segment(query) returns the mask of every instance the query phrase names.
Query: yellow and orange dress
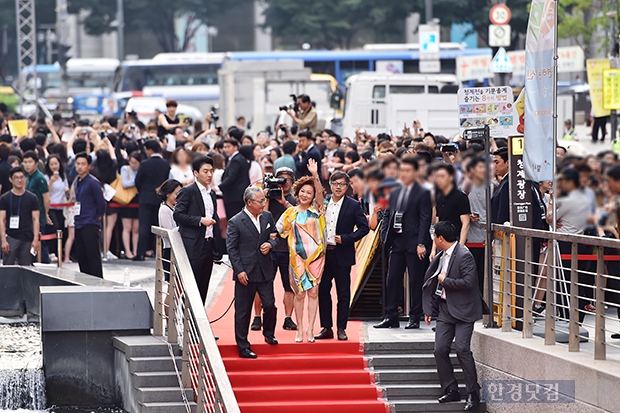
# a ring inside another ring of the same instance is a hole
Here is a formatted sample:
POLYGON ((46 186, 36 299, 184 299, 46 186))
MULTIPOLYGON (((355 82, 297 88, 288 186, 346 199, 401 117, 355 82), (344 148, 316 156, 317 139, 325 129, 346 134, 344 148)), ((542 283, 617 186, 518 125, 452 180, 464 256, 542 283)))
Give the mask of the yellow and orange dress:
POLYGON ((324 269, 325 259, 326 221, 324 215, 312 206, 304 211, 298 211, 297 207, 288 208, 282 215, 276 225, 281 237, 287 238, 289 249, 289 273, 291 286, 296 293, 306 291, 318 285, 324 269))

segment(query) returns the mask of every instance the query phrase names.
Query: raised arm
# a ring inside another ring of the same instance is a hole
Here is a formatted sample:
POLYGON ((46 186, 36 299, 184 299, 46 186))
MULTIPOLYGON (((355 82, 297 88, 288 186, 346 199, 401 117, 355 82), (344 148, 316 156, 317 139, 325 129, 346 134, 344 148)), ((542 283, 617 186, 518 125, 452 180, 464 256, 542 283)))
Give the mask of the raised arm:
POLYGON ((324 199, 323 194, 323 187, 319 177, 318 170, 318 163, 313 158, 309 158, 307 166, 308 170, 311 174, 314 181, 315 191, 315 199, 317 210, 322 213, 323 210, 324 199))

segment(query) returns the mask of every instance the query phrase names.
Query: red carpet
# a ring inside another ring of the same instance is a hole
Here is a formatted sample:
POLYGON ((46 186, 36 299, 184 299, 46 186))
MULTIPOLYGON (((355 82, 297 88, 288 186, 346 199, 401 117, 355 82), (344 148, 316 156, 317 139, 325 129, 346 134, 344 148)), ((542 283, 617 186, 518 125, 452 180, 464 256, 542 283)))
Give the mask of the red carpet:
MULTIPOLYGON (((252 344, 252 350, 258 355, 258 359, 251 360, 239 358, 234 338, 234 307, 220 320, 212 324, 213 333, 220 338, 218 344, 234 391, 242 413, 382 413, 389 413, 389 406, 379 400, 380 394, 373 383, 373 376, 366 368, 360 336, 362 325, 358 322, 349 322, 347 330, 349 341, 327 340, 311 343, 294 343, 295 332, 282 330, 284 315, 282 300, 284 292, 278 275, 274 286, 278 311, 276 336, 280 344, 273 346, 265 344, 261 331, 250 331, 249 340, 252 344)), ((222 315, 232 300, 234 286, 230 276, 226 276, 223 288, 209 312, 209 318, 214 319, 222 315)), ((314 333, 318 333, 320 329, 318 315, 314 333)))

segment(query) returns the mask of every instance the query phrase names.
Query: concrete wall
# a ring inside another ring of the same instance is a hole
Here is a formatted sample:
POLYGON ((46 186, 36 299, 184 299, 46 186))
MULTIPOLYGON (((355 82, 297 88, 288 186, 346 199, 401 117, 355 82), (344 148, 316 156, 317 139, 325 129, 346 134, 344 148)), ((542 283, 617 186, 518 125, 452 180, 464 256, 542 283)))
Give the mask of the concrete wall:
POLYGON ((547 412, 570 413, 574 412, 585 413, 593 413, 618 411, 618 401, 617 390, 620 383, 620 365, 614 361, 595 361, 592 354, 587 352, 569 353, 565 345, 546 346, 541 338, 523 339, 520 332, 511 332, 503 333, 498 329, 486 330, 478 323, 472 339, 472 349, 476 361, 480 384, 485 380, 522 380, 529 381, 552 380, 575 380, 575 403, 554 404, 514 403, 486 403, 487 411, 491 413, 534 413, 547 412))

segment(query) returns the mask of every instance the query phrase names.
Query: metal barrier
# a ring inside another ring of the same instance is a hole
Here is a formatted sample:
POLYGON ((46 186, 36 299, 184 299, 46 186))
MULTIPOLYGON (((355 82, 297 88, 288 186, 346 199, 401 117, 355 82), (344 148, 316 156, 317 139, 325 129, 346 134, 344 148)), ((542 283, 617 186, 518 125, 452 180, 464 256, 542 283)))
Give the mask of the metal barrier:
POLYGON ((198 413, 241 413, 238 405, 205 311, 185 249, 179 232, 152 226, 152 233, 157 236, 156 251, 156 267, 154 309, 154 336, 163 336, 167 324, 167 338, 169 343, 178 343, 182 352, 182 365, 181 380, 184 388, 191 387, 194 391, 198 413), (170 260, 163 258, 163 239, 169 240, 171 247, 170 260), (164 279, 164 273, 170 274, 170 282, 166 283, 164 279), (169 272, 164 268, 169 263, 169 272))
POLYGON ((568 333, 568 352, 580 351, 580 341, 593 343, 594 360, 605 360, 608 347, 620 349, 620 339, 617 343, 607 342, 607 333, 620 333, 620 326, 613 330, 606 329, 606 320, 618 321, 617 311, 620 306, 620 265, 616 266, 619 261, 620 240, 607 238, 545 231, 493 224, 492 228, 495 233, 493 252, 493 275, 496 322, 501 325, 502 331, 510 331, 514 328, 521 329, 523 338, 533 338, 535 326, 544 329, 545 345, 556 344, 556 332, 568 333), (549 240, 544 254, 534 250, 541 240, 549 240), (533 311, 535 303, 546 304, 543 317, 533 311), (518 255, 516 249, 518 237, 524 246, 518 255), (588 314, 594 316, 594 324, 587 318, 588 314), (613 310, 614 314, 606 315, 606 309, 613 310))

